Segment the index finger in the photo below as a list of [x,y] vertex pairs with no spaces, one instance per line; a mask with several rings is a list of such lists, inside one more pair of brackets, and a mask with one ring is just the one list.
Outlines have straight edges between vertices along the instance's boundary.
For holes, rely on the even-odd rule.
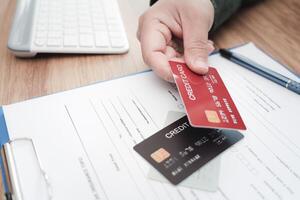
[[172,81],[173,79],[169,63],[168,58],[165,53],[166,53],[167,47],[168,42],[170,42],[172,35],[168,27],[162,23],[158,20],[153,19],[153,20],[143,23],[143,27],[141,27],[140,38],[142,53],[144,61],[162,78],[168,81]]

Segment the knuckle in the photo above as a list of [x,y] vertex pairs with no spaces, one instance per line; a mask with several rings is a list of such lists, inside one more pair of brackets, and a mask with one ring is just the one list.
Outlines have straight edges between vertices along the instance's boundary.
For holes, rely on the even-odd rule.
[[205,48],[208,44],[208,40],[204,39],[194,39],[190,41],[189,46],[194,47],[201,48]]
[[206,52],[208,48],[208,42],[207,40],[199,39],[195,39],[197,40],[193,40],[188,43],[190,44],[187,44],[185,50],[191,53],[196,52]]

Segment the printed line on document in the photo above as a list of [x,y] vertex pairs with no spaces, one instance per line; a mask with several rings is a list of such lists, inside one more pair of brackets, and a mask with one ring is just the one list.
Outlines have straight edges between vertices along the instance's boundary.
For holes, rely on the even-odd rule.
[[133,91],[131,91],[131,92],[133,96],[142,108],[144,111],[148,116],[151,120],[152,122],[156,127],[156,128],[160,128],[159,127],[154,120],[147,110],[140,101],[138,97],[137,97]]
[[[111,142],[114,146],[119,155],[119,156],[127,170],[127,171],[130,176],[136,187],[143,199],[145,199],[144,195],[141,191],[134,178],[133,177],[132,173],[130,171],[128,166],[124,160],[122,156],[110,135],[108,130],[99,114],[97,111],[95,106],[93,102],[90,99],[90,103],[94,111],[95,112],[98,119],[104,128],[106,133],[108,136]],[[116,125],[107,109],[102,100],[101,99],[101,104],[104,109],[106,113],[109,117],[111,121],[116,129],[117,130],[119,130]]]
[[106,198],[107,199],[108,199],[107,195],[103,186],[97,173],[96,172],[95,168],[87,152],[87,150],[86,150],[82,140],[79,134],[78,130],[70,113],[66,105],[64,105],[65,107],[66,113],[67,111],[67,116],[68,116],[71,122],[76,134],[77,134],[79,140],[85,153],[90,164],[93,170],[95,175],[96,175],[97,180]]

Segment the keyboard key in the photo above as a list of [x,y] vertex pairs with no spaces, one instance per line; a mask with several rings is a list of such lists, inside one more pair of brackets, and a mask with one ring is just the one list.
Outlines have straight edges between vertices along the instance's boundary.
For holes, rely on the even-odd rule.
[[72,20],[72,22],[68,21],[65,21],[63,25],[64,29],[77,29],[78,25],[77,26],[77,22],[73,22]]
[[122,37],[122,33],[120,32],[109,32],[109,36],[113,38],[121,38]]
[[48,33],[48,37],[53,38],[61,38],[62,36],[62,32],[58,31],[60,32],[52,31],[51,31]]
[[94,26],[94,30],[97,31],[106,31],[107,27],[106,29],[106,25],[102,24],[97,24],[99,25],[95,24]]
[[121,26],[119,25],[112,24],[114,25],[110,24],[108,26],[108,30],[111,32],[117,32],[121,31]]
[[84,18],[88,17],[90,13],[88,9],[80,8],[80,10],[78,10],[78,15],[79,13],[80,18]]
[[95,41],[96,47],[108,47],[110,45],[109,40],[107,33],[108,32],[96,32],[95,35]]
[[119,23],[120,23],[118,19],[107,19],[107,24],[110,25],[119,25]]
[[54,47],[60,47],[62,44],[62,39],[60,38],[48,38],[47,45],[47,46]]
[[92,16],[94,20],[99,19],[105,20],[105,15],[102,11],[102,9],[101,9],[98,11],[93,13]]
[[83,34],[85,35],[80,35],[80,46],[83,47],[92,47],[94,45],[93,36],[91,35]]
[[95,25],[106,25],[106,23],[105,19],[97,18],[93,18],[93,21]]
[[64,30],[64,34],[67,35],[77,35],[78,32],[77,29],[73,28],[68,28]]
[[111,44],[112,47],[115,48],[119,48],[124,47],[125,43],[125,40],[121,37],[119,38],[110,38]]
[[38,26],[40,26],[48,23],[48,19],[46,18],[39,17],[38,21],[37,19]]
[[80,27],[79,31],[80,30],[79,32],[81,33],[85,33],[92,34],[93,32],[92,28],[86,27]]
[[118,6],[114,3],[116,3],[115,1],[107,0],[103,0],[104,8],[107,19],[116,19],[118,15],[118,12],[112,12],[112,10],[117,10],[118,8]]
[[82,27],[91,27],[92,25],[92,24],[91,20],[79,20],[79,26]]
[[50,18],[49,20],[49,24],[59,24],[57,25],[62,24],[62,18],[58,18],[56,17],[54,18]]
[[62,30],[62,25],[52,24],[50,25],[49,26],[49,30],[58,31]]
[[69,47],[76,47],[78,43],[78,37],[73,35],[68,35],[70,36],[64,36],[64,46]]
[[109,19],[116,19],[117,17],[116,13],[110,11],[112,10],[108,9],[106,11],[106,18]]
[[37,28],[38,31],[47,31],[48,29],[47,24],[39,24]]
[[36,38],[35,41],[35,45],[40,47],[44,46],[46,42],[46,38]]
[[72,22],[77,23],[76,14],[76,13],[72,14],[65,14],[63,20],[64,18],[64,22]]
[[46,38],[47,36],[47,31],[37,31],[36,36],[36,37],[41,38]]

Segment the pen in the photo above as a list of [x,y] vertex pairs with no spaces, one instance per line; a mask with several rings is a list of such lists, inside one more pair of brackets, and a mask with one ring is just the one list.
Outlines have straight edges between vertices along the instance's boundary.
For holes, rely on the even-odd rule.
[[237,53],[235,53],[225,49],[220,49],[220,54],[225,58],[233,62],[242,66],[251,71],[268,79],[292,91],[298,94],[300,94],[300,83],[290,79],[280,74],[262,66],[263,65],[258,64],[251,60]]

